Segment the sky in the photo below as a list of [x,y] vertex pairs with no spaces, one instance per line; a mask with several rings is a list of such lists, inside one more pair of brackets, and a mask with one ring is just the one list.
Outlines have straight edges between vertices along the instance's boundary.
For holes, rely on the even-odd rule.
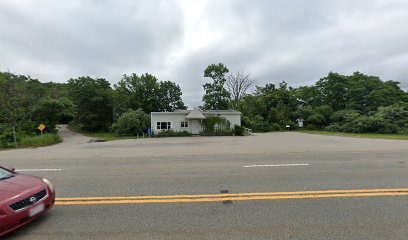
[[151,73],[161,81],[169,80],[178,83],[182,90],[184,102],[191,108],[202,104],[203,84],[212,80],[203,77],[204,68],[213,63],[223,63],[233,72],[241,71],[249,74],[257,86],[285,81],[292,86],[311,85],[331,71],[349,75],[358,70],[364,74],[380,76],[384,80],[394,80],[400,82],[403,89],[408,89],[408,1],[404,0],[197,0],[119,0],[0,0],[0,70],[30,76],[44,82],[66,82],[71,78],[86,76],[105,78],[113,85],[119,81],[123,74],[135,74]]

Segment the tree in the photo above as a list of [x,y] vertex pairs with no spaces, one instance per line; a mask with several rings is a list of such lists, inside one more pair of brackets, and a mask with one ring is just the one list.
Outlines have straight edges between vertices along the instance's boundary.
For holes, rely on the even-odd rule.
[[17,140],[16,132],[21,128],[26,126],[31,120],[41,98],[45,93],[44,89],[39,81],[26,76],[0,72],[0,122],[4,123],[13,130],[14,145],[17,146]]
[[74,115],[75,111],[73,102],[71,100],[64,98],[57,99],[48,97],[40,100],[37,108],[33,117],[36,124],[40,123],[44,123],[49,132],[53,132],[57,123],[67,123],[74,119]]
[[226,82],[228,90],[232,99],[231,104],[234,110],[235,109],[239,109],[239,103],[241,99],[252,85],[254,81],[250,78],[249,74],[241,72],[237,71],[239,72],[229,74],[227,77],[227,82]]
[[148,114],[157,111],[173,111],[176,109],[187,109],[181,98],[182,93],[180,87],[176,84],[170,81],[159,82],[156,77],[148,73],[140,75],[134,74],[128,75],[124,75],[117,85],[115,85],[115,92],[114,96],[115,102],[115,117],[119,117],[123,113],[129,110],[141,109]]
[[176,84],[173,82],[169,81],[159,82],[159,111],[173,111],[177,109],[187,109],[187,108],[184,104],[181,98],[182,93],[180,87]]
[[68,82],[68,88],[70,96],[76,106],[76,116],[75,121],[83,130],[98,131],[107,131],[112,123],[113,113],[113,107],[112,90],[108,81],[101,78],[94,79],[90,77],[80,77],[75,79],[70,79]]
[[226,78],[225,76],[229,71],[227,67],[224,64],[220,63],[218,64],[212,64],[207,67],[204,71],[204,77],[208,77],[212,79],[214,83],[207,83],[203,85],[204,90],[204,94],[202,100],[204,103],[203,107],[207,110],[223,110],[228,109],[228,105],[230,98],[230,93],[226,90],[224,86],[226,82]]
[[115,87],[115,117],[119,116],[123,113],[131,109],[135,110],[141,108],[144,112],[149,113],[154,111],[158,111],[160,105],[159,100],[159,85],[158,81],[156,77],[148,73],[139,76],[134,73],[130,75],[125,74]]
[[335,73],[330,72],[327,77],[321,78],[316,84],[316,89],[318,94],[319,104],[330,105],[334,111],[337,111],[345,108],[347,104],[349,97],[349,88],[350,88],[347,76],[342,75]]

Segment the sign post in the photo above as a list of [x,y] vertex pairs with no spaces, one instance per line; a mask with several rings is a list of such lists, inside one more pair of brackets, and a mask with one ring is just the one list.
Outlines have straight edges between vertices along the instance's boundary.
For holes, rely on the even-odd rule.
[[45,129],[45,125],[44,124],[40,124],[38,127],[39,131],[40,129],[41,135],[43,135],[43,130]]

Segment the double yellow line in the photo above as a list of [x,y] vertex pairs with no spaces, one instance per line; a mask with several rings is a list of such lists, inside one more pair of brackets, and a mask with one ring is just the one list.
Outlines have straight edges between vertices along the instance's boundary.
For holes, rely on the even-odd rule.
[[327,198],[350,197],[369,197],[392,196],[408,196],[408,188],[403,188],[399,189],[372,189],[350,190],[334,190],[312,191],[279,192],[244,193],[211,194],[185,195],[139,196],[128,196],[106,197],[88,197],[66,198],[56,198],[56,205],[91,205],[114,204],[136,204],[159,203],[186,203],[209,202],[238,201],[269,200],[300,199]]

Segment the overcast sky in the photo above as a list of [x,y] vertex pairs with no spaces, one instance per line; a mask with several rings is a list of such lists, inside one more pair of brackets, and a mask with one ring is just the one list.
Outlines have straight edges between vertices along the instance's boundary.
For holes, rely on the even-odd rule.
[[291,86],[310,85],[331,71],[347,74],[357,71],[379,76],[384,80],[398,80],[404,89],[408,89],[408,1],[404,0],[206,0],[156,0],[94,0],[0,0],[0,71],[8,71],[18,74],[29,75],[42,81],[66,82],[70,78],[81,76],[102,77],[114,84],[125,74],[135,73],[140,74],[147,72],[157,76],[159,80],[170,80],[179,84],[182,89],[184,102],[191,108],[201,104],[202,84],[210,80],[203,77],[203,71],[209,64],[222,62],[232,71],[248,72],[258,85],[287,81]]

